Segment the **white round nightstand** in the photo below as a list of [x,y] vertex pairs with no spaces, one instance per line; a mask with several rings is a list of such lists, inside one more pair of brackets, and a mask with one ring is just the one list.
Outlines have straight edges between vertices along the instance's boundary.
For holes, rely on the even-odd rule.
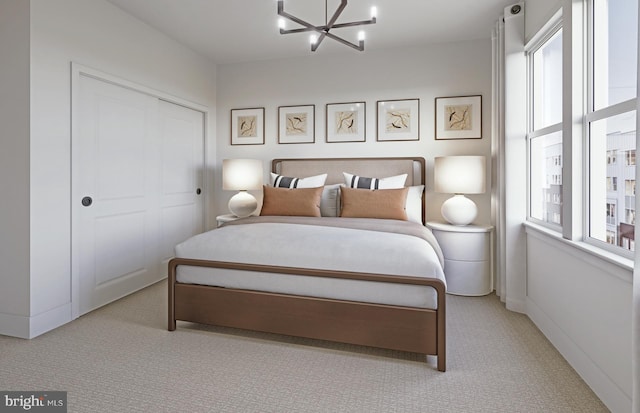
[[223,214],[225,215],[220,215],[216,217],[217,225],[219,227],[225,223],[233,221],[239,219],[238,217],[232,214]]
[[435,222],[429,222],[425,225],[431,229],[441,248],[445,259],[444,271],[447,284],[447,292],[451,294],[473,296],[487,295],[493,291],[492,240],[493,226],[474,225],[458,226]]

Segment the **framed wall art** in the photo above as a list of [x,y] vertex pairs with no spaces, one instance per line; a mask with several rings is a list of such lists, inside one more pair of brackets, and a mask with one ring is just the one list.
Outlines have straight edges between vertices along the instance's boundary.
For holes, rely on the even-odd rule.
[[234,109],[231,110],[231,145],[247,145],[264,144],[264,114],[265,110],[263,106],[258,108]]
[[278,107],[278,142],[282,144],[303,143],[315,143],[315,105],[303,105],[301,106],[282,106]]
[[481,95],[475,95],[473,96],[441,97],[435,98],[435,139],[482,139],[482,127],[481,123],[482,113],[482,99]]
[[349,103],[334,103],[326,105],[326,141],[330,143],[337,142],[364,142],[366,139],[366,102],[351,102]]
[[386,100],[377,102],[377,141],[396,141],[419,140],[419,99],[406,99],[402,100]]

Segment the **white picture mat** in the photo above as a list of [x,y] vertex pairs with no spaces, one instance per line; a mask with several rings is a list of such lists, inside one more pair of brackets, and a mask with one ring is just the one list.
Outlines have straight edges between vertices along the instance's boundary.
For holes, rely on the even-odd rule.
[[[351,102],[349,103],[326,104],[326,136],[327,142],[362,142],[366,141],[366,102]],[[336,130],[336,125],[339,121],[338,119],[339,113],[355,112],[355,131],[342,133]]]
[[[231,109],[231,145],[238,145],[264,144],[264,107],[259,108],[237,109]],[[249,136],[243,136],[240,132],[239,122],[245,118],[253,118],[255,121],[255,133],[250,133]]]
[[[315,105],[300,105],[298,106],[280,106],[278,109],[278,123],[279,127],[278,134],[278,142],[282,144],[295,143],[315,143]],[[306,133],[298,134],[287,134],[287,115],[299,114],[297,113],[302,113],[306,115]]]
[[[378,132],[377,141],[396,141],[419,140],[419,99],[407,99],[405,100],[390,100],[377,102],[377,130]],[[409,124],[407,129],[402,131],[392,132],[387,132],[387,116],[389,111],[400,110],[408,112],[409,116]]]
[[[436,98],[435,112],[436,120],[436,125],[435,139],[482,139],[481,123],[482,113],[481,95],[475,96],[445,97]],[[446,107],[455,105],[471,105],[471,129],[467,130],[446,130],[445,125],[447,113]]]

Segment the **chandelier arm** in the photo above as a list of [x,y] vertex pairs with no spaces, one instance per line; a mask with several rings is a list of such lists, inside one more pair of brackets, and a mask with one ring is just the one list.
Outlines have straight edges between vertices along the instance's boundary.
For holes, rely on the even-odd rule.
[[[340,15],[344,9],[347,5],[347,0],[341,0],[341,2],[337,9],[334,13],[332,17],[326,24],[326,28],[312,46],[312,50],[314,52],[327,35],[329,31],[334,25]],[[326,0],[325,1],[326,6]]]
[[[277,14],[290,20],[306,28],[306,30],[298,29],[301,31],[315,31],[319,33],[324,33],[322,26],[318,27],[315,26],[284,11],[284,0],[278,0],[277,6],[278,10]],[[280,34],[287,34],[292,31],[288,30],[280,29]]]
[[340,28],[357,26],[374,24],[376,23],[376,19],[375,17],[371,19],[364,21],[360,21],[345,23],[334,24],[331,28],[335,29]]
[[[328,26],[312,26],[310,25],[307,27],[295,29],[290,29],[286,30],[284,29],[280,29],[280,34],[286,34],[301,33],[305,32],[314,31],[318,32],[326,30]],[[376,24],[376,19],[374,18],[370,20],[354,22],[335,24],[331,27],[334,29],[364,25]]]
[[326,33],[326,37],[328,37],[341,43],[355,49],[359,51],[363,51],[364,49],[364,41],[360,40],[358,45],[355,44],[341,38],[331,33]]

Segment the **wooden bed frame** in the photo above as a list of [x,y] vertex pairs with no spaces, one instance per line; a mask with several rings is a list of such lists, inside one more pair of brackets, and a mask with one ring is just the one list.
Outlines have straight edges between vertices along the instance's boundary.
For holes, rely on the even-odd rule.
[[[387,275],[262,265],[178,258],[174,258],[168,264],[168,331],[175,331],[177,320],[289,335],[433,355],[437,356],[437,369],[443,372],[446,368],[446,320],[445,285],[441,280],[407,276]],[[433,287],[437,293],[437,310],[329,299],[179,283],[175,278],[178,266],[192,266],[286,274],[418,285]],[[316,174],[315,167],[299,169],[301,165],[335,164],[339,170],[366,176],[387,176],[396,166],[371,169],[371,162],[392,165],[398,161],[409,161],[412,170],[417,162],[420,172],[407,180],[407,186],[424,184],[424,158],[341,158],[337,159],[314,159],[274,160],[272,170],[290,176],[310,176]],[[342,176],[330,173],[326,184],[342,182]],[[349,167],[342,169],[346,161]]]

